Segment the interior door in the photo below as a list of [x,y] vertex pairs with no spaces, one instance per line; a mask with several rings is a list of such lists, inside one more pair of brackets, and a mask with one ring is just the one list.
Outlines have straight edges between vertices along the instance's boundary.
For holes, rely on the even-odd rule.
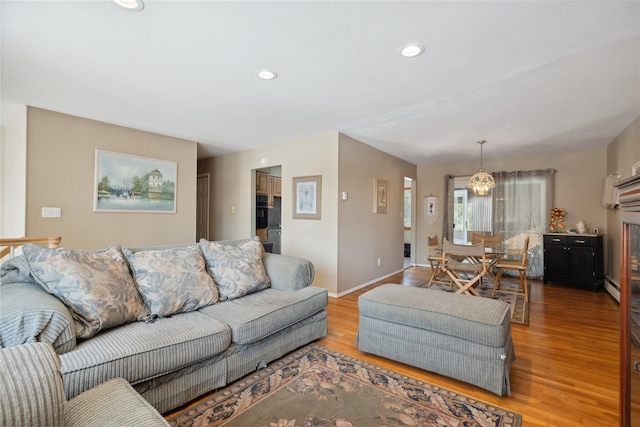
[[467,189],[456,189],[454,192],[454,216],[453,221],[454,225],[453,242],[459,244],[467,243],[468,226],[467,228],[468,220],[468,193]]
[[204,174],[199,174],[197,177],[197,198],[196,221],[196,243],[202,238],[209,240],[209,181],[210,177],[208,173]]

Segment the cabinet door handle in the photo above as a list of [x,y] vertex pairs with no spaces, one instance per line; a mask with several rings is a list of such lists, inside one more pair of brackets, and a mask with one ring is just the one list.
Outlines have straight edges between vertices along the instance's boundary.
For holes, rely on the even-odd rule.
[[640,372],[640,362],[636,361],[634,364],[634,369],[637,371],[635,372]]
[[552,238],[554,239],[550,239],[555,242],[560,242],[560,239],[556,238]]
[[576,243],[584,244],[585,242],[585,240],[575,240],[575,244]]

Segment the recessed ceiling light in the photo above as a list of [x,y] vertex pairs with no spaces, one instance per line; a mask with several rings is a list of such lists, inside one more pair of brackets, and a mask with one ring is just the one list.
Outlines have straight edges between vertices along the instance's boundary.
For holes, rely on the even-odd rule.
[[134,12],[140,11],[144,9],[144,4],[142,0],[114,0],[115,3],[120,6],[130,11],[136,11]]
[[403,46],[400,49],[400,54],[404,57],[411,58],[416,57],[420,55],[424,52],[425,49],[423,45],[415,43],[411,43]]
[[277,78],[277,73],[273,71],[266,69],[261,69],[256,71],[256,75],[260,78],[266,80],[272,80]]

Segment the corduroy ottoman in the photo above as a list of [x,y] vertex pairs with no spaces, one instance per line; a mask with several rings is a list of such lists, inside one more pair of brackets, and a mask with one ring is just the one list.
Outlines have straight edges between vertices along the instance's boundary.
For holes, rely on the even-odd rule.
[[511,362],[516,359],[510,331],[510,311],[508,302],[429,289],[408,287],[395,284],[386,284],[370,290],[359,297],[358,302],[360,316],[357,343],[360,350],[414,366],[479,386],[498,395],[511,394],[509,376]]

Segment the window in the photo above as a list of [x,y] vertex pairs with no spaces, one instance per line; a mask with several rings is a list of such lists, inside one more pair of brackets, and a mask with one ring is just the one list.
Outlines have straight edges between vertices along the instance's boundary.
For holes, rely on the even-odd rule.
[[491,194],[487,196],[477,196],[466,186],[470,177],[456,177],[454,186],[453,223],[454,232],[453,239],[453,243],[463,244],[469,241],[470,232],[486,232],[491,234],[492,230],[492,210],[493,198]]

